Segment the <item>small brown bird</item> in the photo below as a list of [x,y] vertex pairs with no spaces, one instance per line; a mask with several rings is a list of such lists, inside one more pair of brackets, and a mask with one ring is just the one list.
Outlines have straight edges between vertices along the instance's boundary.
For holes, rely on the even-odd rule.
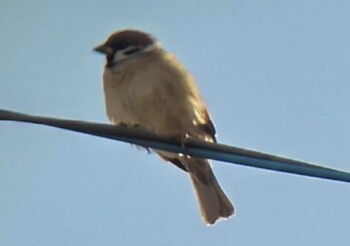
[[[105,54],[107,59],[103,76],[105,99],[107,115],[113,124],[121,124],[129,126],[137,126],[161,136],[183,138],[188,137],[201,139],[210,142],[216,142],[214,127],[198,89],[195,80],[190,74],[176,59],[173,55],[163,49],[154,37],[144,32],[135,30],[122,30],[112,34],[105,43],[96,47],[95,51]],[[197,196],[202,217],[206,224],[214,224],[218,219],[227,218],[234,213],[233,205],[220,187],[207,160],[169,152],[155,150],[164,160],[171,162],[183,170],[189,173]]]

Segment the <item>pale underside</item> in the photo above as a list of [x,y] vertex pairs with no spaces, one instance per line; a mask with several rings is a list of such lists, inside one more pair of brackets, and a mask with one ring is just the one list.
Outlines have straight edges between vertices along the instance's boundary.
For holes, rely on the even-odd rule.
[[[158,49],[157,52],[152,51],[140,55],[136,58],[123,61],[114,68],[106,69],[104,73],[104,89],[107,115],[112,123],[117,124],[123,123],[131,126],[136,125],[140,127],[162,136],[181,137],[188,135],[208,141],[215,141],[215,131],[200,95],[194,78],[185,71],[181,64],[177,62],[171,54],[167,54],[162,49]],[[171,60],[171,62],[163,60]]]

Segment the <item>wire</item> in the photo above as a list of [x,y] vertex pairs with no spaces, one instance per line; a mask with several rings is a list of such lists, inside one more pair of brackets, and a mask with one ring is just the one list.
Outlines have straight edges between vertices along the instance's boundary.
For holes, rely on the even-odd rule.
[[141,129],[105,124],[55,118],[31,115],[0,109],[0,120],[5,121],[9,121],[24,122],[50,126],[96,136],[126,142],[149,148],[163,150],[176,153],[181,153],[192,156],[221,161],[253,167],[307,176],[350,183],[350,173],[322,166],[278,156],[260,152],[227,145],[206,142],[201,140],[188,138],[184,144],[178,139],[171,139],[158,136],[150,132]]

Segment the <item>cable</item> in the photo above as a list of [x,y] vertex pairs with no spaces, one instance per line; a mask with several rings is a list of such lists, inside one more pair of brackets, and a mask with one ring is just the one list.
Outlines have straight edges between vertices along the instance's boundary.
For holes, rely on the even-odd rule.
[[138,145],[149,148],[184,154],[192,156],[221,161],[253,167],[313,177],[350,183],[350,173],[301,161],[296,160],[260,152],[227,145],[206,142],[201,140],[188,138],[184,144],[178,139],[170,139],[158,136],[142,129],[81,121],[31,115],[0,109],[0,120],[5,121],[25,122],[55,127],[105,138],[116,140]]

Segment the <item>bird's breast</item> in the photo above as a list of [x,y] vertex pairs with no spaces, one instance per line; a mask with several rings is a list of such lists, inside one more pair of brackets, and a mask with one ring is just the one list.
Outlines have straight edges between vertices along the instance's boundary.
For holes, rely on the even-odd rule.
[[104,87],[106,110],[109,118],[114,124],[123,123],[131,125],[138,125],[157,134],[178,136],[183,135],[189,132],[195,131],[195,123],[199,121],[196,112],[201,109],[197,109],[197,97],[193,97],[193,91],[188,86],[195,82],[182,71],[171,63],[157,62],[145,62],[141,64],[136,63],[120,66],[116,69],[106,69],[104,75]]

